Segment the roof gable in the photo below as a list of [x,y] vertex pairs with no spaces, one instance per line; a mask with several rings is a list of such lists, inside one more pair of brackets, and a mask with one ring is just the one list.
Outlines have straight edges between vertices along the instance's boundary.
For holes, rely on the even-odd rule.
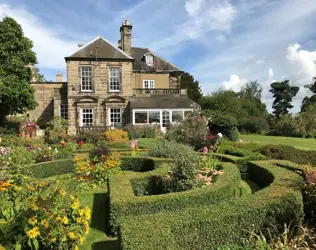
[[98,37],[89,42],[83,46],[81,47],[71,55],[65,58],[67,62],[67,60],[76,59],[114,59],[133,60],[133,58],[117,47],[112,44],[101,36],[98,36]]
[[154,56],[155,58],[155,62],[154,63],[155,67],[155,71],[182,71],[183,73],[183,70],[173,64],[169,62],[165,59],[159,56],[148,48],[144,48],[132,47],[131,50],[131,55],[134,59],[133,66],[133,70],[138,71],[140,71],[145,70],[146,66],[144,61],[143,59],[145,55],[150,54]]

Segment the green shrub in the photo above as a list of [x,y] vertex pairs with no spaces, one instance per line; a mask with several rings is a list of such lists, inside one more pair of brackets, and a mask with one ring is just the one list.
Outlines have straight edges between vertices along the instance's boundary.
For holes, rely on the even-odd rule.
[[75,137],[75,140],[78,141],[82,140],[85,143],[90,143],[94,144],[96,143],[103,138],[104,132],[92,131],[88,131],[90,132],[87,132],[80,134]]
[[238,127],[236,127],[232,128],[230,131],[229,129],[228,137],[231,141],[236,142],[238,140],[239,136],[239,132],[237,128]]
[[124,130],[128,132],[128,136],[131,141],[131,139],[148,138],[155,138],[156,136],[156,132],[157,126],[148,125],[144,126],[140,126],[126,125],[124,128]]
[[39,163],[31,165],[27,170],[29,171],[31,176],[35,178],[46,178],[51,176],[69,173],[74,173],[74,168],[72,158],[70,159],[56,160],[54,161]]
[[44,138],[46,143],[51,144],[53,144],[60,143],[63,139],[66,134],[66,132],[65,134],[68,125],[68,121],[58,116],[56,116],[53,120],[47,123],[47,126],[45,130],[45,136]]
[[[198,202],[194,201],[188,208],[170,212],[169,207],[164,211],[153,214],[147,214],[136,216],[133,213],[128,216],[122,217],[118,220],[119,226],[119,239],[123,250],[127,249],[131,250],[136,249],[167,249],[171,250],[184,249],[214,249],[231,245],[243,245],[243,240],[247,233],[253,230],[256,232],[264,228],[269,229],[272,235],[277,234],[273,225],[279,225],[283,226],[285,224],[300,225],[303,219],[303,208],[301,191],[303,183],[302,177],[288,170],[274,166],[268,161],[263,161],[259,162],[252,162],[250,166],[254,178],[260,177],[267,180],[263,183],[267,187],[255,193],[242,198],[214,204],[207,202],[205,206],[197,207]],[[271,184],[270,174],[273,176]],[[204,198],[202,194],[199,198]]]
[[194,153],[194,149],[189,146],[175,142],[171,141],[163,141],[163,144],[159,145],[155,148],[150,149],[148,153],[150,154],[148,155],[154,157],[171,158],[175,158],[179,155],[183,154],[184,152],[188,153],[190,152]]
[[171,161],[171,158],[170,160],[162,159],[158,158],[158,159],[147,157],[133,157],[123,156],[125,157],[120,157],[121,163],[120,168],[123,170],[127,171],[144,172],[153,170],[157,168],[161,162],[164,162]]
[[[135,192],[140,194],[145,193],[145,186],[151,176],[165,176],[169,168],[167,164],[150,172],[142,173],[129,172],[122,175],[114,176],[110,178],[108,184],[110,199],[110,218],[111,224],[115,229],[117,226],[116,220],[124,216],[131,215],[154,214],[160,211],[173,211],[189,207],[197,207],[209,204],[214,204],[235,197],[238,190],[241,177],[239,172],[235,165],[228,163],[221,163],[225,173],[218,177],[214,184],[206,187],[193,189],[188,191],[158,195],[135,197]],[[133,181],[135,186],[135,181],[132,180],[137,180],[139,185],[136,191],[133,188]],[[142,186],[140,180],[144,181]],[[146,248],[138,248],[141,249],[148,249]]]
[[285,145],[265,145],[265,146],[257,150],[260,152],[260,153],[272,159],[287,160],[300,164],[310,164],[315,166],[316,164],[316,151],[308,151],[297,149],[291,146]]
[[99,141],[95,146],[89,153],[89,157],[90,161],[94,162],[95,163],[100,162],[102,161],[102,157],[106,157],[106,156],[110,155],[110,149],[108,145],[103,141]]

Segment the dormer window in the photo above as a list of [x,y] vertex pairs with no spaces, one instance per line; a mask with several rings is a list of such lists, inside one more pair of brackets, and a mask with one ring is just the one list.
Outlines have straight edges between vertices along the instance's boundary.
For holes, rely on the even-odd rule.
[[152,67],[154,66],[154,56],[151,54],[147,54],[145,57],[145,62],[147,66]]

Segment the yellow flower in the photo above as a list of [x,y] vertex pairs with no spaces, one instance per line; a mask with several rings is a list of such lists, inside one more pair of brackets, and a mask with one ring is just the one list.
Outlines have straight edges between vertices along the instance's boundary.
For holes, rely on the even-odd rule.
[[79,207],[80,203],[79,199],[76,199],[72,205],[73,210],[74,209],[77,209]]
[[62,219],[59,215],[56,219],[57,222],[61,222],[62,220]]
[[41,226],[46,229],[50,226],[49,225],[47,219],[43,219],[41,222]]
[[33,239],[40,235],[40,233],[37,227],[34,227],[34,228],[28,231],[27,232],[27,236],[32,239]]
[[44,182],[42,182],[38,184],[40,185],[38,186],[42,187],[46,185],[46,183]]
[[38,211],[39,209],[39,208],[34,202],[31,206],[33,211]]
[[79,223],[83,222],[82,221],[82,219],[83,218],[80,217],[76,218],[76,222]]
[[67,195],[66,194],[65,190],[61,188],[59,191],[59,193],[63,196]]
[[82,209],[79,210],[79,215],[82,216],[83,216],[84,212],[84,210]]
[[28,186],[28,188],[27,186],[28,190],[33,191],[36,189],[32,186]]
[[69,234],[68,234],[70,239],[72,239],[72,240],[76,239],[76,236],[74,232],[69,232]]
[[[19,191],[23,188],[16,186],[14,186],[14,189],[17,191]],[[1,248],[0,247],[0,249],[1,249]]]
[[76,198],[72,195],[69,196],[69,197],[71,201],[74,201],[75,199]]
[[79,242],[81,246],[83,243],[84,239],[81,235],[79,238]]
[[83,229],[85,234],[87,235],[88,234],[90,229],[89,225],[85,220],[83,223]]
[[37,221],[36,217],[31,217],[30,219],[29,217],[28,223],[33,226],[37,223]]
[[[4,245],[3,247],[0,243],[0,250],[5,250]],[[0,139],[1,139],[1,138],[0,137]],[[1,142],[1,141],[0,140],[0,142]]]
[[90,208],[86,207],[85,212],[85,218],[88,220],[92,219],[91,218],[91,212]]
[[56,237],[54,237],[49,241],[52,243],[56,242],[57,238],[56,240]]
[[63,242],[67,240],[67,236],[65,235],[64,235],[61,240],[63,241]]
[[79,250],[78,246],[76,245],[74,248],[74,250]]
[[69,222],[68,218],[65,216],[63,218],[63,224],[67,225]]

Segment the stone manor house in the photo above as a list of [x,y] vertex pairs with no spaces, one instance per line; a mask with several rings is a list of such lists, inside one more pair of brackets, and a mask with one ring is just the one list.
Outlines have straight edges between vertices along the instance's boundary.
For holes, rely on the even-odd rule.
[[121,127],[128,124],[139,126],[153,124],[159,126],[162,131],[170,124],[180,121],[190,112],[200,107],[195,102],[189,99],[185,89],[181,89],[180,78],[184,71],[156,54],[148,48],[132,47],[132,26],[127,19],[120,28],[120,39],[117,47],[100,36],[85,45],[80,45],[77,51],[65,58],[67,69],[67,82],[64,82],[60,73],[56,74],[56,82],[31,82],[35,90],[35,96],[39,104],[37,108],[29,113],[31,118],[46,122],[50,120],[55,116],[60,116],[68,120],[68,133],[74,134],[95,129],[105,129],[111,127]]

